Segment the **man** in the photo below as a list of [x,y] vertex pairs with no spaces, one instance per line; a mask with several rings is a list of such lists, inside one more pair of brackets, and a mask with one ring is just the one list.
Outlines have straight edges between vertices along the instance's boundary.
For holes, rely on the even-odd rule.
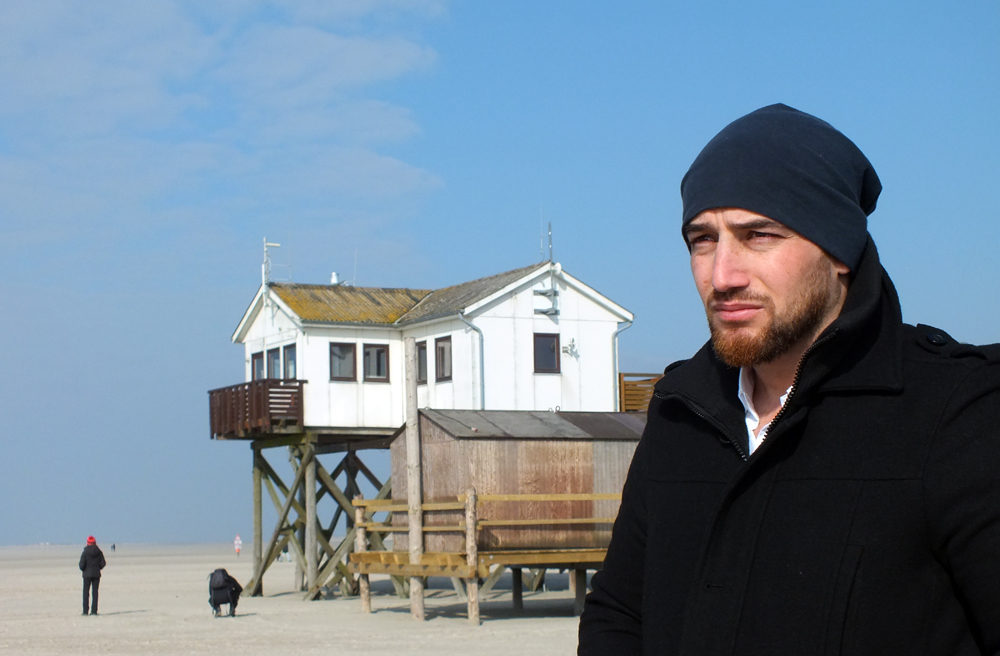
[[903,325],[897,295],[867,232],[867,216],[873,211],[882,186],[871,164],[850,140],[823,121],[781,104],[760,109],[730,124],[703,149],[682,181],[683,229],[695,282],[707,313],[711,339],[692,359],[668,366],[650,404],[646,429],[632,463],[603,571],[595,575],[580,626],[579,654],[955,655],[1000,653],[1000,358],[995,348],[959,345],[937,328]]
[[[80,559],[79,565],[83,578],[83,615],[98,615],[98,602],[101,571],[106,565],[105,557],[96,543],[94,536],[89,536]],[[92,590],[92,602],[90,602],[91,592]]]

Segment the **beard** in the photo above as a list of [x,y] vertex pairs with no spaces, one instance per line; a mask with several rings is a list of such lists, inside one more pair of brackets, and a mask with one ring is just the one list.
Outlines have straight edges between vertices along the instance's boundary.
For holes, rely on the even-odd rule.
[[828,272],[822,267],[813,270],[805,280],[797,297],[792,300],[787,310],[780,315],[776,313],[773,300],[769,297],[742,290],[724,293],[713,292],[712,301],[743,301],[759,303],[772,319],[763,328],[755,330],[747,327],[732,328],[719,325],[709,310],[708,318],[712,344],[718,359],[732,367],[749,367],[770,362],[785,354],[804,339],[813,335],[820,324],[835,307],[839,297],[831,284]]

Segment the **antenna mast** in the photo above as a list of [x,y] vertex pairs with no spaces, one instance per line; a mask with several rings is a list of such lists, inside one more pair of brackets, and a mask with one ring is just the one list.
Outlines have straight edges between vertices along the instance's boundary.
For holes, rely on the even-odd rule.
[[553,249],[552,230],[551,221],[548,224],[548,235],[549,257],[549,263],[553,262]]

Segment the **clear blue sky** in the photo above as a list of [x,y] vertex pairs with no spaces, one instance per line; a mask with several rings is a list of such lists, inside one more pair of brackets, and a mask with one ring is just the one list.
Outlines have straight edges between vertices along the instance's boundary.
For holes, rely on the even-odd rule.
[[208,440],[207,390],[243,380],[243,350],[228,340],[258,285],[262,237],[280,242],[275,273],[300,282],[327,282],[331,271],[354,277],[358,285],[439,287],[537,262],[540,215],[554,226],[556,258],[573,274],[633,311],[637,322],[620,339],[623,370],[655,370],[692,353],[708,336],[679,234],[679,180],[699,149],[726,123],[760,106],[779,101],[818,115],[849,135],[872,160],[886,188],[869,227],[901,295],[905,320],[938,325],[963,341],[1000,342],[996,251],[1000,245],[1000,3],[994,0],[959,2],[492,2],[415,0],[59,2],[0,3],[0,359],[5,374],[0,379],[0,543],[80,542],[91,532],[104,542],[228,540],[251,532],[249,448]]

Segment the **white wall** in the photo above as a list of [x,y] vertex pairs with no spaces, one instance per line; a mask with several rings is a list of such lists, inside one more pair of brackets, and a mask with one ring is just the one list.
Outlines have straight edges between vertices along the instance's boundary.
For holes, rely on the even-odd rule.
[[[478,409],[480,405],[480,336],[456,317],[405,327],[305,326],[303,330],[277,306],[260,312],[246,334],[246,379],[250,379],[250,354],[296,342],[298,379],[308,381],[303,388],[306,426],[353,427],[399,427],[405,420],[403,337],[428,342],[428,382],[418,386],[418,406],[445,409]],[[622,318],[562,278],[556,277],[559,315],[536,315],[534,309],[552,307],[549,298],[535,295],[532,291],[549,288],[552,279],[546,271],[526,280],[514,290],[469,313],[467,318],[483,331],[485,344],[486,410],[515,410],[614,411],[616,392],[612,336]],[[560,353],[560,373],[534,373],[534,333],[558,333],[561,347],[575,346],[574,354]],[[330,342],[356,343],[356,381],[330,381]],[[389,382],[363,382],[363,344],[387,344],[389,348]],[[449,335],[452,340],[452,381],[436,382],[434,339]]]

